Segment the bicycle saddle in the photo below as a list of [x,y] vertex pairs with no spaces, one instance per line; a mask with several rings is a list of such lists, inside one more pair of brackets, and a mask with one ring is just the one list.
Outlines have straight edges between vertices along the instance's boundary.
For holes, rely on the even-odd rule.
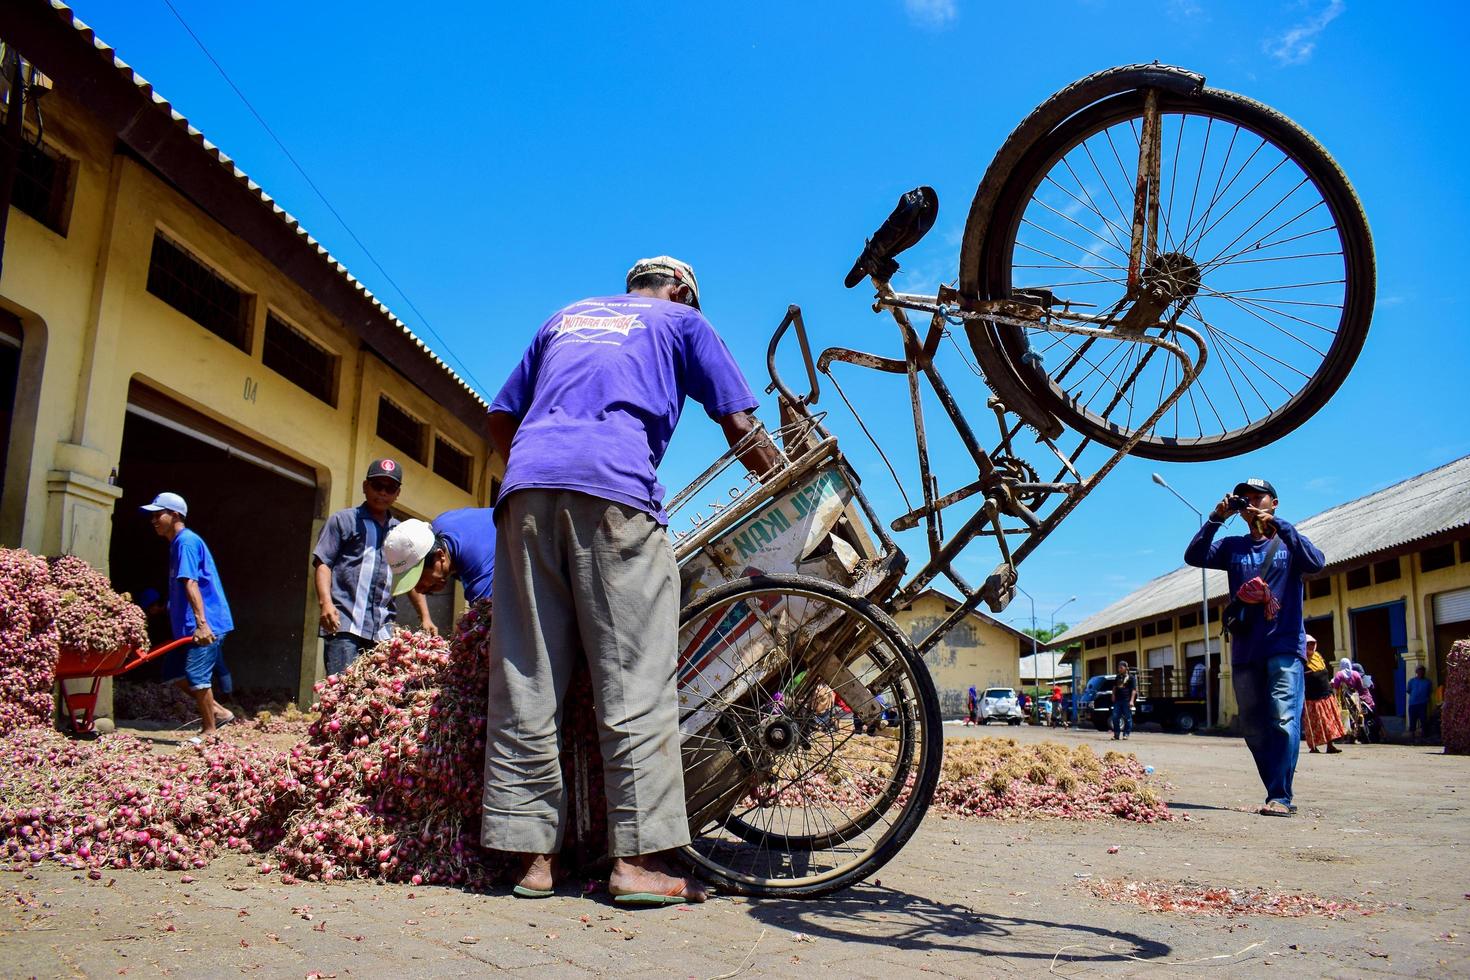
[[937,217],[938,205],[937,195],[932,187],[921,186],[901,196],[897,205],[870,239],[844,281],[847,288],[853,288],[869,275],[886,282],[898,270],[898,264],[893,257],[915,244],[931,229]]

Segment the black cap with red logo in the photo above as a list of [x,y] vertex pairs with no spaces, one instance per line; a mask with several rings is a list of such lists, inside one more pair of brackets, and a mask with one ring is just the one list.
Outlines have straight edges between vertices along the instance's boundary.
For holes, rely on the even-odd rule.
[[377,478],[385,478],[401,484],[402,481],[400,467],[393,459],[387,458],[373,460],[368,469],[365,479],[370,480]]

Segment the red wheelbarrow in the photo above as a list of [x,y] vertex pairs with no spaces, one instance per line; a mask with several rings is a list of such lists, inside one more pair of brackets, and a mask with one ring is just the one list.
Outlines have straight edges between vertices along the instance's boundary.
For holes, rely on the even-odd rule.
[[98,694],[102,679],[125,673],[182,646],[193,643],[193,638],[187,636],[144,652],[136,648],[124,648],[98,654],[63,648],[60,652],[55,672],[57,681],[80,680],[91,680],[89,689],[72,692],[63,684],[62,691],[66,704],[66,709],[74,731],[79,734],[93,733]]

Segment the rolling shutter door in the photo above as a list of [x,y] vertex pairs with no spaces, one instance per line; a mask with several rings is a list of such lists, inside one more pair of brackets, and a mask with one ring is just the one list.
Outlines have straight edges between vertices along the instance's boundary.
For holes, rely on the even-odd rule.
[[1435,624],[1443,624],[1470,621],[1470,589],[1464,589],[1452,592],[1442,593],[1433,597],[1433,616]]

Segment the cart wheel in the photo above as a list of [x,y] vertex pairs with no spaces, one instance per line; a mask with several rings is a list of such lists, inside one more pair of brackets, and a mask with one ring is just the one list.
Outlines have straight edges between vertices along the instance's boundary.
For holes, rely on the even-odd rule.
[[[809,897],[836,891],[871,875],[892,858],[916,830],[930,802],[940,772],[942,737],[938,700],[926,668],[896,624],[873,603],[823,579],[786,575],[744,579],[707,591],[685,609],[681,618],[680,693],[686,785],[692,842],[684,851],[697,870],[725,891],[764,896]],[[855,713],[852,727],[835,723],[823,683]]]

